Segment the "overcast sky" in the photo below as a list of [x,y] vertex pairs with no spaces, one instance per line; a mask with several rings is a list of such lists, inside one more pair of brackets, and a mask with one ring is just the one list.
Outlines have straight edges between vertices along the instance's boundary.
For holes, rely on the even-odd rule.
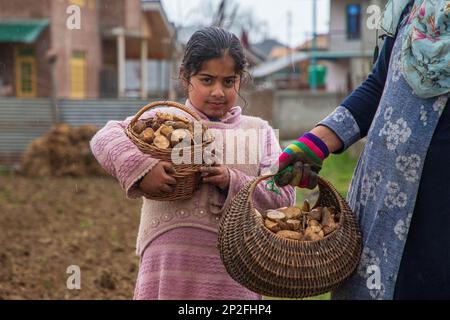
[[[311,36],[312,30],[312,4],[313,0],[236,0],[233,2],[239,4],[239,9],[243,11],[251,11],[257,20],[267,23],[266,31],[269,37],[277,39],[283,43],[293,46],[295,46],[303,42],[306,38]],[[199,19],[199,14],[207,14],[204,8],[212,6],[208,2],[214,4],[214,9],[221,0],[161,0],[170,21],[178,25],[189,25]],[[317,29],[318,33],[323,33],[328,31],[329,17],[329,0],[317,0]],[[292,20],[290,41],[289,42],[288,19],[288,12],[291,12]]]

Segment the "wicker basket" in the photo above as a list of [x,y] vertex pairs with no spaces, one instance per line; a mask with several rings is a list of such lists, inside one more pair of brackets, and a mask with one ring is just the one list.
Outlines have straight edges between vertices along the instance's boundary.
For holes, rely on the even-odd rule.
[[[172,164],[176,172],[172,175],[176,180],[176,185],[175,190],[171,193],[152,195],[147,195],[147,198],[160,201],[165,201],[180,200],[190,198],[197,188],[200,181],[200,174],[197,169],[203,164],[198,164],[194,163],[194,159],[203,159],[203,151],[209,144],[213,142],[213,138],[204,142],[202,138],[202,144],[181,148],[181,152],[185,155],[190,155],[191,164]],[[164,149],[143,142],[139,137],[132,129],[134,125],[139,119],[143,113],[153,108],[164,106],[177,108],[187,113],[202,124],[202,132],[208,129],[206,125],[202,123],[200,117],[195,113],[184,105],[170,101],[157,101],[144,106],[134,117],[125,129],[127,135],[142,152],[150,155],[154,158],[173,163],[170,155],[172,155],[172,148]]]
[[319,177],[318,183],[320,194],[315,207],[322,206],[335,207],[341,216],[338,228],[323,239],[316,241],[301,241],[281,238],[270,231],[264,226],[261,218],[256,215],[252,202],[253,194],[257,184],[271,176],[257,178],[242,188],[232,201],[220,221],[218,241],[221,257],[227,271],[232,278],[250,290],[266,296],[290,298],[301,298],[313,296],[328,292],[336,288],[352,274],[358,265],[362,250],[362,241],[357,220],[346,202],[329,182]]

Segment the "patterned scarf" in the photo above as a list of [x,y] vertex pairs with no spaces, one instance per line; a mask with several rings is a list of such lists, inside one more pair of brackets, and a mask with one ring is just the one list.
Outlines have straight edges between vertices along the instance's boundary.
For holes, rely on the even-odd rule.
[[383,13],[381,24],[381,28],[390,36],[395,35],[402,12],[406,8],[409,3],[413,2],[413,6],[406,22],[406,36],[403,42],[402,49],[401,58],[403,73],[405,78],[414,91],[415,94],[422,98],[429,98],[439,96],[450,92],[450,0],[390,0],[387,5]]

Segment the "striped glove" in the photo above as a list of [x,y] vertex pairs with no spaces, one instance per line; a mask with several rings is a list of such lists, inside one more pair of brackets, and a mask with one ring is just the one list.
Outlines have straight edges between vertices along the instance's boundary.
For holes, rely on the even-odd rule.
[[283,186],[289,184],[293,186],[297,186],[303,188],[314,189],[317,185],[317,175],[321,169],[323,161],[329,154],[328,148],[322,140],[310,132],[306,133],[284,149],[278,160],[278,172],[279,172],[275,178],[276,185]]

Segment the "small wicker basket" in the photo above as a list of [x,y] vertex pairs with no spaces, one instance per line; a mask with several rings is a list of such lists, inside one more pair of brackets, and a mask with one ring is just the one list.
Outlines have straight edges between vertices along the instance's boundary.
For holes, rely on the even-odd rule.
[[267,229],[264,225],[261,218],[256,215],[252,202],[254,190],[257,184],[272,176],[266,176],[255,179],[239,191],[230,204],[220,221],[218,242],[221,258],[230,276],[235,280],[250,290],[266,296],[290,298],[301,298],[314,296],[331,291],[341,285],[355,270],[360,260],[362,249],[362,240],[357,220],[346,202],[336,190],[331,183],[320,177],[318,181],[320,195],[314,207],[322,206],[335,207],[340,213],[340,222],[337,229],[319,241],[301,241],[281,238]]
[[[190,198],[197,188],[200,181],[200,174],[197,169],[203,164],[194,163],[194,159],[202,159],[204,150],[209,144],[213,142],[213,138],[205,141],[202,138],[202,143],[194,146],[184,147],[178,150],[185,155],[189,155],[191,160],[191,164],[172,164],[176,172],[172,175],[176,180],[176,185],[175,190],[171,193],[152,195],[147,195],[147,198],[159,201],[165,201],[180,200]],[[172,148],[162,149],[144,142],[140,138],[133,130],[133,126],[137,122],[144,112],[157,107],[174,107],[187,113],[202,125],[202,132],[208,129],[197,114],[185,106],[176,102],[168,101],[157,101],[144,106],[134,117],[125,129],[125,133],[142,152],[150,155],[154,158],[173,163],[172,160]]]

